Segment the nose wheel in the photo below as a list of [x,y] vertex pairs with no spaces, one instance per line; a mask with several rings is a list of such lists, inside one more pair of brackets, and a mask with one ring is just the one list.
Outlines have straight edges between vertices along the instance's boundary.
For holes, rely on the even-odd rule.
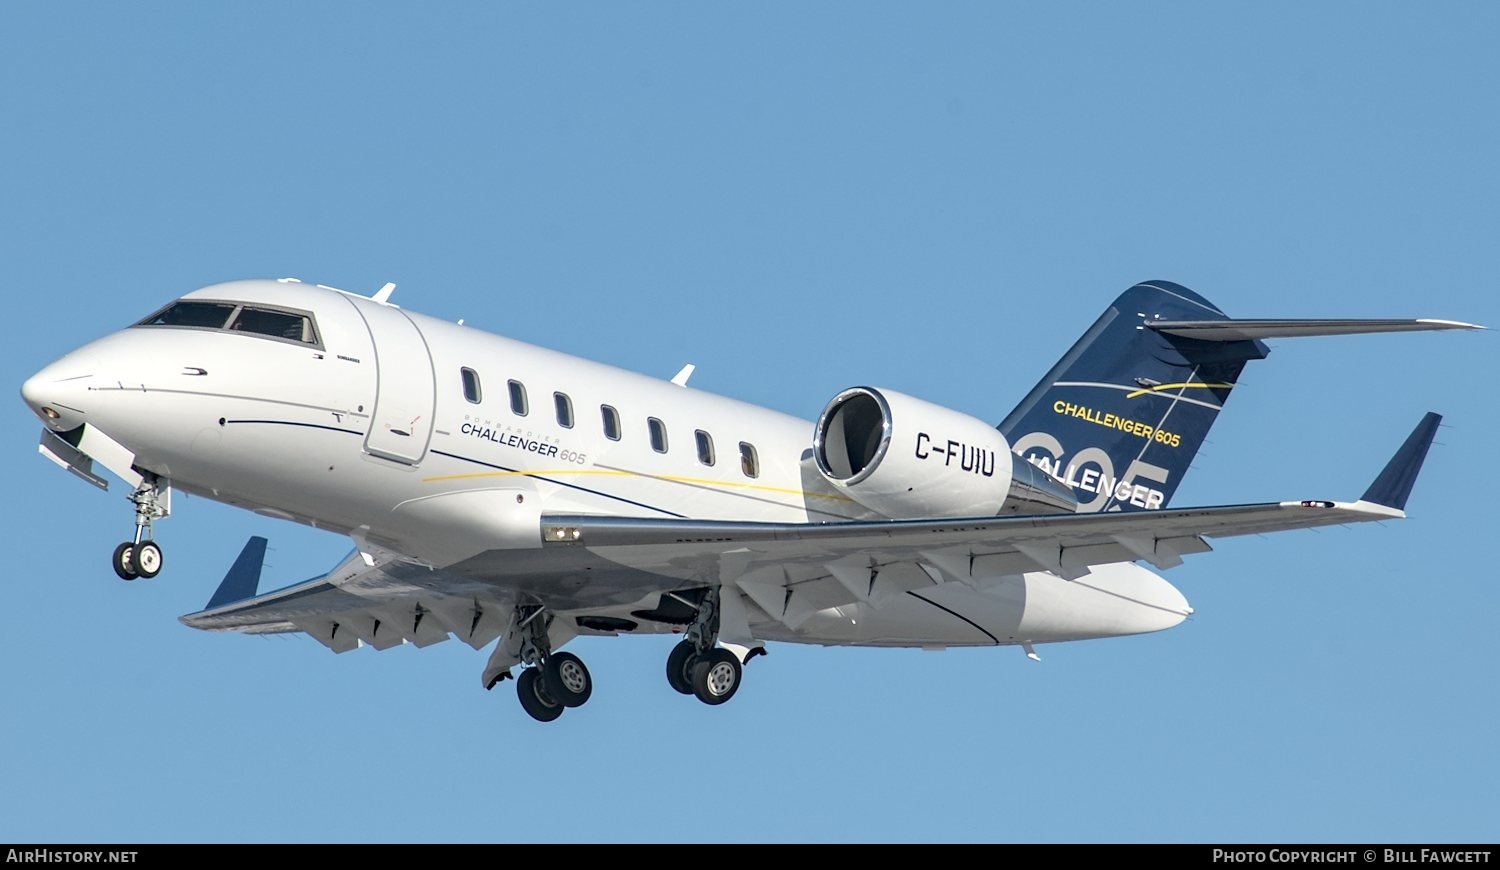
[[154,541],[145,540],[134,546],[131,555],[131,565],[138,576],[147,579],[154,578],[160,571],[163,564],[163,558],[161,548]]
[[115,572],[122,580],[131,581],[140,576],[134,566],[134,543],[127,541],[116,547],[111,560],[112,566]]
[[116,547],[111,560],[112,568],[121,579],[129,581],[139,578],[150,579],[156,577],[163,565],[162,549],[155,542],[147,540],[138,544],[128,541],[121,544]]
[[163,565],[163,555],[160,546],[150,539],[152,521],[169,515],[170,489],[153,476],[145,477],[128,499],[135,505],[136,532],[133,540],[122,543],[116,547],[111,559],[112,569],[121,579],[129,581],[139,578],[153,579],[161,570]]

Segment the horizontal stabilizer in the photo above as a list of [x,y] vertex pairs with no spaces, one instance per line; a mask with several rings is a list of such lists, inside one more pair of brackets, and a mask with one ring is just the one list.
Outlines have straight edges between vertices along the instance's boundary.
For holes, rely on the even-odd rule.
[[254,597],[257,592],[268,540],[262,536],[251,537],[209,601],[204,610],[207,610]]
[[1173,336],[1212,342],[1228,342],[1280,338],[1362,334],[1392,332],[1483,329],[1484,327],[1462,322],[1431,319],[1229,319],[1207,320],[1157,320],[1147,319],[1143,325],[1157,332]]
[[1442,419],[1441,415],[1429,411],[1423,418],[1363,495],[1362,501],[1403,510]]

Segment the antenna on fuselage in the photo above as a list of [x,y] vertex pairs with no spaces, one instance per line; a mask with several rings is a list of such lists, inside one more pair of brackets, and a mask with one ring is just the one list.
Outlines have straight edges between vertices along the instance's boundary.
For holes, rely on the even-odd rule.
[[381,289],[371,296],[376,303],[387,304],[390,297],[396,288],[396,284],[392,282],[387,282]]
[[689,378],[695,370],[695,364],[688,363],[671,379],[671,383],[680,386],[685,387]]

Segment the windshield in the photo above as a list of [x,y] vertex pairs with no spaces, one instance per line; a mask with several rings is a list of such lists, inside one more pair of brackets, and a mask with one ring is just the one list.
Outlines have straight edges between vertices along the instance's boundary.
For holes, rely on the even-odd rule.
[[310,314],[306,312],[269,306],[216,301],[190,300],[178,300],[136,324],[139,327],[172,327],[223,331],[260,336],[295,343],[321,347],[314,320]]
[[306,315],[284,311],[256,308],[247,306],[241,309],[230,324],[230,330],[246,332],[305,343],[313,343],[310,317]]
[[138,323],[142,326],[174,326],[216,329],[223,328],[237,307],[234,303],[179,301]]

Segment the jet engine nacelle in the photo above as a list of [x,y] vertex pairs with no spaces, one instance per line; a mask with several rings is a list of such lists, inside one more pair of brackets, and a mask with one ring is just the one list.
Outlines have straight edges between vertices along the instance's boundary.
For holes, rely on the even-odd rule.
[[991,425],[970,416],[887,389],[855,387],[835,395],[820,415],[815,428],[813,453],[821,475],[860,504],[889,518],[978,517],[1006,514],[1051,514],[1075,512],[1078,503],[1069,488],[1012,452],[1004,436]]

